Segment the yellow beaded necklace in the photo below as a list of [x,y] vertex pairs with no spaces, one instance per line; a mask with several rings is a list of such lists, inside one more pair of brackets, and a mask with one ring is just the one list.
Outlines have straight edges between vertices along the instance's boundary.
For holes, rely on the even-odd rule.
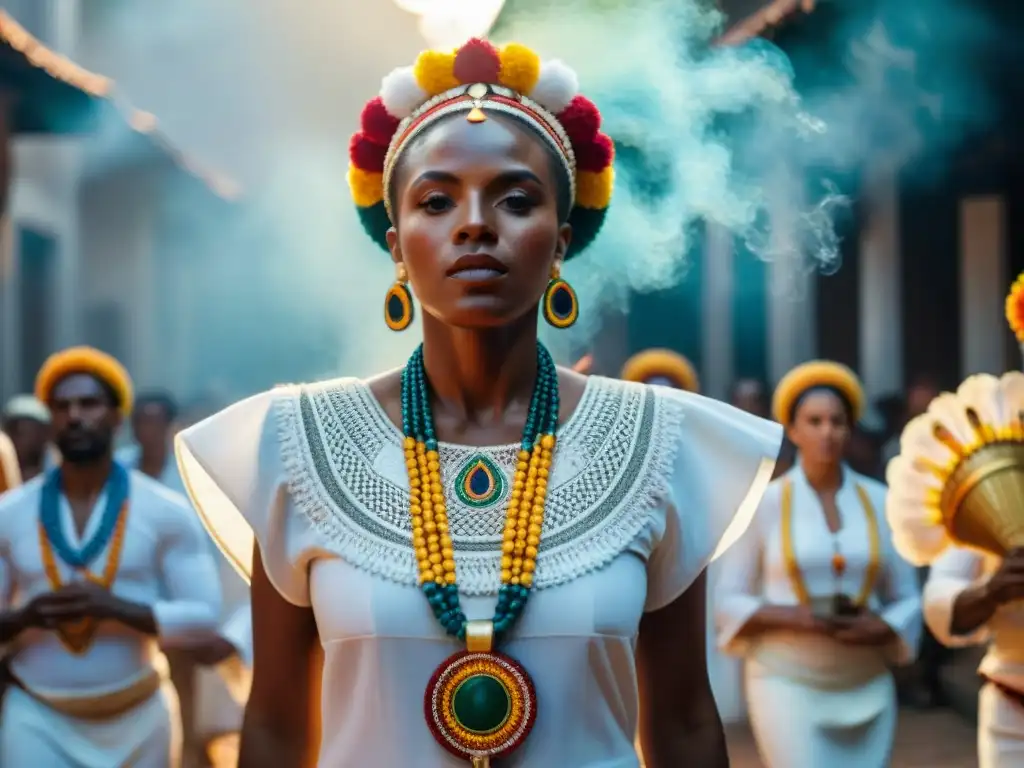
[[412,541],[418,565],[419,583],[437,619],[448,634],[466,642],[466,649],[449,657],[436,670],[427,687],[424,706],[428,727],[442,747],[482,768],[492,759],[511,753],[525,740],[536,718],[536,697],[530,676],[515,660],[494,650],[524,610],[533,585],[544,518],[544,507],[554,448],[559,404],[556,368],[547,350],[539,345],[537,379],[511,489],[501,544],[501,584],[493,620],[469,621],[461,609],[457,583],[455,559],[440,468],[440,456],[430,408],[421,348],[413,354],[403,373],[402,401],[405,460],[409,478]]

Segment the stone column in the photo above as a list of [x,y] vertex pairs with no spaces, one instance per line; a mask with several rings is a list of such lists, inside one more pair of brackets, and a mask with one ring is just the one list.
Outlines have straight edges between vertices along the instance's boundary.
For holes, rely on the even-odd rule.
[[732,321],[733,267],[734,254],[732,234],[724,227],[710,222],[706,224],[703,266],[703,276],[701,302],[702,364],[702,387],[704,394],[724,400],[734,377],[733,323]]
[[960,229],[959,272],[962,376],[983,372],[999,375],[1008,368],[1018,368],[1017,363],[1005,359],[1004,331],[1005,324],[1003,299],[1009,287],[1006,283],[1006,206],[1002,196],[967,197],[959,202]]
[[768,269],[768,321],[767,326],[769,359],[768,372],[772,387],[793,367],[815,356],[817,347],[815,320],[815,289],[814,273],[809,267],[807,254],[803,253],[795,231],[796,217],[800,214],[795,208],[803,197],[796,192],[798,181],[785,174],[779,174],[775,186],[775,193],[769,203],[771,219],[770,245],[774,258]]
[[901,303],[901,258],[899,244],[898,190],[895,171],[890,166],[872,169],[868,177],[865,196],[866,220],[860,236],[859,287],[858,293],[860,325],[859,344],[860,375],[869,399],[901,390],[903,383],[903,341]]

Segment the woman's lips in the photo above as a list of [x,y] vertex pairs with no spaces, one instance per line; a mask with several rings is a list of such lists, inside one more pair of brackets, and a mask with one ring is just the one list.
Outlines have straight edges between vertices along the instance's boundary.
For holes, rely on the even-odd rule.
[[449,276],[455,279],[472,282],[484,282],[498,279],[504,277],[505,273],[493,268],[469,268],[457,271]]
[[464,254],[457,259],[447,271],[447,276],[469,282],[486,282],[496,280],[505,276],[508,271],[507,267],[499,260],[489,254],[482,253]]

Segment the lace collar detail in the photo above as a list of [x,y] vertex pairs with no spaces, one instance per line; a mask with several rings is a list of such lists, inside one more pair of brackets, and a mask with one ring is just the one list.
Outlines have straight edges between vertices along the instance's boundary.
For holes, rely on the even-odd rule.
[[[635,540],[655,512],[665,506],[682,417],[682,403],[658,394],[655,388],[591,376],[579,407],[559,433],[538,557],[537,588],[555,586],[608,564]],[[406,585],[417,584],[415,556],[412,547],[402,438],[364,383],[353,378],[277,389],[275,410],[283,459],[294,504],[324,538],[331,550],[357,567]],[[494,594],[499,584],[501,535],[518,445],[478,448],[442,443],[439,450],[460,587],[468,595]],[[463,470],[480,459],[504,476],[501,490],[484,504],[472,504],[454,488]]]

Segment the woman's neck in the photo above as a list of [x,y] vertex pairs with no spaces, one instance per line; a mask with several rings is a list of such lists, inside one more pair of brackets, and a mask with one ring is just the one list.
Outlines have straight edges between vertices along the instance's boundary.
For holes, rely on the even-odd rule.
[[440,408],[461,419],[472,422],[500,417],[513,403],[526,402],[531,398],[537,373],[537,325],[536,312],[529,312],[521,319],[509,325],[491,329],[467,329],[451,327],[424,313],[423,318],[423,346],[424,364],[435,401]]
[[801,459],[801,469],[807,479],[809,485],[818,493],[829,493],[837,491],[842,484],[843,478],[842,464],[829,462],[821,463],[810,462]]

